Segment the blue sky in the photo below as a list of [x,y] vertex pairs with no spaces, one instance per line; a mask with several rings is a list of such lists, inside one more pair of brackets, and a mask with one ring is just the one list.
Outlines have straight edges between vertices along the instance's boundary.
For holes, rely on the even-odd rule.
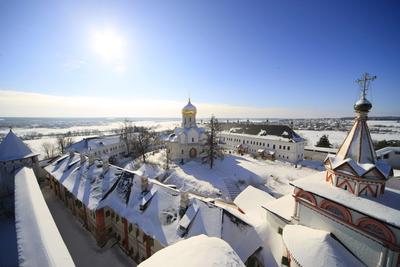
[[[54,114],[48,102],[56,96],[63,108],[58,115],[69,115],[118,116],[133,115],[172,116],[190,94],[197,107],[221,116],[236,117],[242,109],[245,116],[302,117],[337,116],[352,115],[352,106],[359,93],[355,80],[365,71],[378,76],[369,97],[374,103],[373,115],[400,115],[399,101],[400,97],[400,1],[394,1],[225,1],[221,0],[143,1],[0,1],[0,89],[0,114],[18,116]],[[118,54],[108,57],[96,50],[96,35],[107,31],[113,40],[117,40]],[[84,104],[78,106],[66,103],[91,98],[103,103],[94,113],[86,110]],[[106,99],[114,102],[126,101],[127,115],[121,110],[115,112],[103,106]],[[138,102],[145,103],[140,112],[133,108]],[[34,107],[33,99],[42,105]],[[21,98],[30,99],[22,105]],[[87,106],[93,110],[95,102]],[[154,111],[154,100],[159,104]],[[171,108],[162,109],[163,103]]]

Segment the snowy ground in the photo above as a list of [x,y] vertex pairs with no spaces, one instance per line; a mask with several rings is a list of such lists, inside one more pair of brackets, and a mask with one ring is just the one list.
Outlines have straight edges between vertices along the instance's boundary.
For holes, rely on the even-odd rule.
[[[348,133],[347,131],[338,131],[326,130],[322,131],[306,130],[298,130],[297,133],[307,140],[307,146],[315,146],[318,141],[322,135],[327,135],[330,142],[334,148],[338,148],[343,142]],[[400,132],[393,132],[391,133],[371,133],[371,136],[374,141],[389,140],[400,140]]]
[[90,233],[84,229],[81,225],[73,216],[61,201],[57,199],[47,186],[42,191],[49,209],[65,243],[73,259],[76,266],[94,266],[99,267],[103,266],[106,267],[113,266],[111,267],[126,266],[136,266],[135,262],[123,253],[121,249],[116,245],[110,248],[99,248]]
[[[177,164],[171,164],[170,168],[163,183],[176,185],[179,189],[207,196],[216,197],[220,197],[231,200],[249,185],[259,188],[276,196],[280,196],[291,192],[292,188],[289,184],[290,181],[305,177],[318,171],[311,168],[299,166],[297,168],[292,164],[279,161],[274,162],[260,159],[255,159],[249,156],[243,156],[231,154],[225,156],[224,160],[217,160],[213,169],[210,169],[208,165],[200,163],[199,161],[189,161],[183,165]],[[157,164],[161,167],[151,167],[156,170],[161,171],[163,166],[165,166],[165,156],[164,151],[148,156],[148,161]],[[305,161],[305,166],[321,167],[318,163]],[[138,168],[130,163],[126,167],[133,169]]]

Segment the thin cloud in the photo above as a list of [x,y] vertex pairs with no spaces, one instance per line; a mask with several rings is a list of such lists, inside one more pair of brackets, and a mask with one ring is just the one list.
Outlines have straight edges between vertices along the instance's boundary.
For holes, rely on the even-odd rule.
[[64,69],[69,72],[72,71],[77,70],[81,68],[85,65],[86,65],[86,61],[82,59],[73,59],[69,60],[63,64]]
[[[186,104],[186,101],[142,99],[135,98],[101,97],[77,96],[61,96],[36,93],[5,90],[0,90],[0,115],[5,116],[53,117],[180,117],[181,108]],[[206,118],[211,116],[211,114],[221,118],[299,118],[322,117],[332,117],[345,116],[343,114],[328,113],[333,111],[331,109],[324,112],[307,108],[295,108],[291,109],[275,107],[265,108],[219,104],[198,103],[194,101],[198,111],[198,117]]]

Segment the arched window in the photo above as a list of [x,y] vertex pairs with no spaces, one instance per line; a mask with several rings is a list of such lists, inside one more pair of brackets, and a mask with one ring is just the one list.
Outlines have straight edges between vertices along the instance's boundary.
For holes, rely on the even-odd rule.
[[313,205],[316,206],[317,203],[315,198],[311,193],[304,191],[300,189],[300,190],[295,193],[295,196],[299,198],[303,199],[309,202]]
[[350,212],[344,207],[333,202],[326,200],[325,200],[321,202],[320,208],[324,210],[334,216],[344,221],[351,223],[352,221],[352,217]]
[[392,243],[396,243],[396,239],[393,233],[388,227],[381,223],[375,220],[366,217],[359,219],[359,220],[357,224],[358,227],[366,232],[367,232],[374,236]]

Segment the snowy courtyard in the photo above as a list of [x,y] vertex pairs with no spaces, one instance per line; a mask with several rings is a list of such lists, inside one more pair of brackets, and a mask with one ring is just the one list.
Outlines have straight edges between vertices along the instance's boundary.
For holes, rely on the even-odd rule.
[[127,256],[119,249],[117,245],[111,246],[115,243],[110,240],[104,248],[98,247],[91,234],[83,228],[83,227],[74,217],[61,201],[56,198],[51,190],[46,186],[42,191],[49,209],[64,241],[71,255],[76,266],[92,266],[101,267],[101,266],[108,267],[110,266],[114,267],[123,266],[136,266],[136,263]]
[[[232,154],[226,154],[224,160],[217,160],[213,169],[197,160],[190,161],[182,165],[175,163],[170,164],[170,169],[166,172],[163,168],[165,165],[165,152],[161,151],[148,156],[148,164],[141,166],[138,171],[147,175],[152,178],[159,177],[164,183],[174,185],[179,189],[206,196],[213,197],[220,197],[228,200],[232,200],[249,185],[259,188],[277,197],[290,193],[292,188],[289,184],[290,181],[305,177],[318,171],[309,167],[297,166],[286,162],[257,159],[247,155],[243,156]],[[130,163],[124,167],[134,170],[137,170],[137,164]],[[315,162],[303,161],[308,166],[318,166]]]

